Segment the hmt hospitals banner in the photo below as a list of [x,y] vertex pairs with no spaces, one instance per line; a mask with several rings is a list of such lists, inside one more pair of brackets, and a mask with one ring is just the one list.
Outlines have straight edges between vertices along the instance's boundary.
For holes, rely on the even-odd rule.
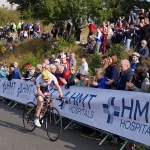
[[[145,144],[150,146],[150,140],[149,142],[150,134],[150,94],[146,93],[136,92],[123,91],[111,90],[98,89],[85,87],[79,87],[73,86],[66,90],[63,86],[62,89],[63,93],[66,100],[65,104],[60,108],[60,101],[56,101],[52,104],[59,110],[61,115],[74,120],[108,132],[113,133],[126,138],[140,143]],[[35,94],[35,85],[30,82],[20,80],[16,80],[8,81],[5,79],[0,79],[0,96],[2,96],[25,104],[30,101],[36,103]],[[52,97],[58,97],[58,92],[55,87],[50,89],[50,94],[51,92]]]

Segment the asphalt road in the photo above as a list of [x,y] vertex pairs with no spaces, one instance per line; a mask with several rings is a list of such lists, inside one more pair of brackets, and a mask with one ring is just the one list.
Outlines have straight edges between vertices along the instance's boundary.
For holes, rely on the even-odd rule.
[[36,128],[32,133],[26,132],[23,127],[22,118],[23,109],[17,108],[18,107],[12,108],[1,102],[0,103],[0,150],[114,150],[115,148],[110,147],[113,145],[109,145],[105,144],[101,146],[97,146],[100,141],[101,140],[92,139],[89,137],[83,135],[79,132],[75,130],[67,129],[68,130],[63,130],[60,138],[55,142],[53,142],[49,141],[46,133],[44,129],[44,127],[40,128]]

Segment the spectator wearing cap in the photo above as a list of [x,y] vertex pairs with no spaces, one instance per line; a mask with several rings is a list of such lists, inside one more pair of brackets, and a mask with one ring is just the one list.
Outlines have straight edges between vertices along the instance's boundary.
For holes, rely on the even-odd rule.
[[52,53],[51,56],[50,60],[49,58],[49,63],[52,64],[54,64],[54,60],[56,59],[55,53]]
[[60,63],[60,59],[55,59],[54,61],[54,65],[57,67]]
[[80,72],[84,71],[88,72],[88,65],[86,60],[86,56],[83,56],[81,60],[82,62]]
[[59,75],[59,72],[56,66],[57,65],[51,64],[50,66],[50,70],[52,74],[56,77]]
[[132,70],[134,71],[134,70],[136,66],[137,63],[138,65],[139,61],[139,57],[140,57],[139,53],[136,52],[132,54],[132,58],[131,65]]
[[21,79],[21,76],[17,68],[15,68],[14,64],[11,64],[9,67],[9,74],[7,78],[9,79],[7,80],[16,79]]
[[142,40],[141,43],[141,48],[139,50],[140,57],[140,61],[145,60],[147,60],[149,55],[149,50],[147,46],[147,41],[146,40]]
[[64,53],[61,57],[61,64],[62,64],[67,68],[65,69],[69,70],[70,65],[66,60],[66,55]]
[[73,53],[72,52],[71,57],[70,66],[72,66],[76,67],[76,63],[75,54]]
[[31,66],[30,62],[29,64],[28,62],[25,66],[26,71],[24,75],[23,74],[23,78],[27,78],[29,74],[29,69]]
[[59,73],[57,77],[57,78],[59,85],[65,85],[66,83],[67,81],[68,83],[68,78],[70,73],[68,69],[65,68],[63,64],[61,64],[57,66]]
[[74,85],[79,86],[83,86],[85,78],[87,77],[88,73],[86,70],[82,70],[84,71],[80,72],[80,80],[77,78],[74,79],[74,80],[76,84]]

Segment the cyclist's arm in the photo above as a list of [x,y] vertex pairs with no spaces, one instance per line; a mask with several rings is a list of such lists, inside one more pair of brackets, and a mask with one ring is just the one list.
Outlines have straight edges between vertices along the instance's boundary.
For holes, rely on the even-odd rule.
[[45,97],[40,89],[40,87],[37,87],[36,86],[38,95],[43,97],[44,98]]
[[60,97],[64,96],[62,94],[62,92],[61,87],[60,87],[58,83],[54,85],[57,87]]

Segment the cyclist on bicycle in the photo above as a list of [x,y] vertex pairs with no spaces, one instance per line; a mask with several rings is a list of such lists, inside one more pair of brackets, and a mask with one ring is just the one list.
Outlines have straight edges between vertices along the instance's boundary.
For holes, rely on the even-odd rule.
[[62,99],[63,102],[62,91],[55,76],[48,71],[49,70],[44,70],[43,72],[42,70],[41,76],[40,74],[36,80],[36,84],[37,94],[36,93],[37,101],[36,114],[34,122],[37,127],[41,127],[41,125],[39,119],[39,118],[43,104],[45,96],[43,93],[48,92],[49,92],[49,87],[52,82],[53,85],[53,82],[58,90],[59,94]]

